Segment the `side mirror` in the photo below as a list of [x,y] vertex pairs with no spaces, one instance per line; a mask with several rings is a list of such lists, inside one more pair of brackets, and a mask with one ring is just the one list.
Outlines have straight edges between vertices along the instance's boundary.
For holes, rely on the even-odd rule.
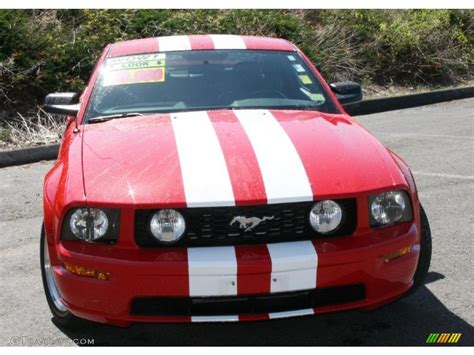
[[43,109],[48,113],[55,114],[71,116],[75,117],[79,111],[80,106],[79,101],[80,94],[76,93],[51,93],[46,96]]
[[337,98],[341,104],[345,104],[360,101],[362,100],[362,91],[361,86],[357,83],[349,81],[345,82],[341,82],[331,83],[330,86],[331,90],[335,93]]

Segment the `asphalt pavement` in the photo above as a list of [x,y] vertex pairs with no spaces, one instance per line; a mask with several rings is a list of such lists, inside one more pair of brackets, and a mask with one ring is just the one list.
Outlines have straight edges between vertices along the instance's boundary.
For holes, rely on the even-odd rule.
[[182,324],[137,324],[125,329],[91,323],[75,331],[64,329],[53,323],[42,289],[39,262],[39,239],[42,216],[41,196],[43,175],[52,167],[52,161],[0,169],[0,272],[1,282],[0,303],[0,345],[160,345],[424,345],[429,333],[462,333],[459,345],[474,345],[473,264],[472,254],[473,250],[474,124],[474,98],[411,109],[357,117],[360,122],[408,162],[414,173],[420,196],[431,224],[433,239],[433,258],[426,284],[416,293],[375,311],[369,312],[352,311],[316,316],[248,323]]

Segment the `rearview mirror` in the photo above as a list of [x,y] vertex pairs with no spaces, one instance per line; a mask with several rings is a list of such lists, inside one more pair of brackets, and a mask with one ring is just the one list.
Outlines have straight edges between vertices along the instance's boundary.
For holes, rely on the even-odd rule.
[[79,111],[80,106],[79,101],[80,94],[68,92],[69,93],[51,93],[46,96],[43,109],[48,113],[55,114],[71,116],[75,117]]
[[330,86],[331,90],[335,93],[337,98],[341,104],[345,104],[362,100],[362,91],[361,86],[357,83],[350,81],[345,82],[341,82],[331,83]]

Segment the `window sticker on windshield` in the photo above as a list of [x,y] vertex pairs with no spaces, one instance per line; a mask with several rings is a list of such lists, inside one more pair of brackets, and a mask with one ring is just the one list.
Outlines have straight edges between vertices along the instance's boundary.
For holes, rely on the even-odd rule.
[[166,53],[152,53],[150,54],[145,54],[112,58],[107,59],[106,66],[106,70],[104,73],[103,85],[108,86],[127,85],[131,84],[150,83],[165,82]]
[[323,95],[319,93],[311,93],[310,95],[310,99],[313,101],[317,102],[321,104],[325,102],[325,100],[324,95]]
[[104,74],[103,86],[113,86],[134,84],[147,83],[156,83],[165,81],[165,67],[155,67],[157,68],[150,67],[152,68],[120,70],[109,71]]
[[130,56],[111,58],[107,60],[107,69],[111,71],[120,70],[124,70],[144,68],[149,68],[164,67],[166,62],[166,58],[165,53],[156,53],[154,54],[146,54]]
[[294,64],[293,66],[297,72],[305,72],[305,70],[303,66],[299,64]]
[[312,84],[312,82],[309,76],[307,75],[299,75],[299,77],[302,83],[308,85],[308,84]]
[[288,55],[287,58],[291,61],[295,61],[296,60],[294,56],[292,55]]

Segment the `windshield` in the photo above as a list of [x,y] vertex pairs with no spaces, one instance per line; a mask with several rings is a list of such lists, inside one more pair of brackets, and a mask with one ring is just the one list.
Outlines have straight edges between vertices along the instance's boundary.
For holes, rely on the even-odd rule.
[[338,113],[337,109],[314,74],[299,55],[295,52],[252,50],[209,50],[207,51],[187,51],[146,54],[111,58],[107,59],[91,98],[86,115],[86,120],[98,116],[132,113],[158,113],[200,110],[256,108],[275,109],[303,109],[316,110],[329,113]]

